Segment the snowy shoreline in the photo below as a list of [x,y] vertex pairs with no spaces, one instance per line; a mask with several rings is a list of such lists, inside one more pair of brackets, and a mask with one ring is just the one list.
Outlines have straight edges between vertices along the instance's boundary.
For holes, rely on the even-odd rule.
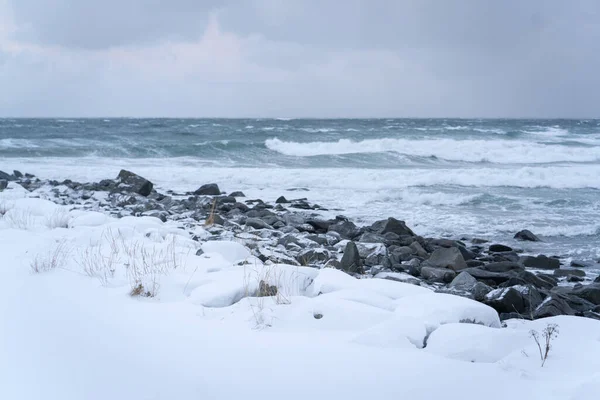
[[[265,385],[291,398],[342,396],[356,399],[377,392],[377,398],[396,398],[401,395],[416,399],[451,393],[462,398],[503,398],[512,390],[529,398],[562,399],[587,399],[597,390],[600,353],[599,286],[582,268],[563,267],[557,259],[524,255],[498,244],[419,237],[401,221],[390,218],[362,228],[343,217],[330,220],[320,218],[319,207],[302,198],[269,202],[244,198],[242,193],[222,194],[216,185],[206,185],[191,193],[157,193],[148,180],[123,170],[118,179],[92,183],[44,181],[29,175],[0,173],[0,221],[0,252],[3,256],[0,288],[4,319],[2,359],[8,361],[3,375],[6,398],[74,398],[163,398],[199,396],[203,398],[226,398],[243,394],[249,398],[263,398]],[[542,333],[550,323],[561,327],[546,364],[542,369],[530,329]],[[511,379],[512,387],[489,392],[489,386],[499,379]],[[423,376],[445,377],[436,386]],[[352,379],[352,372],[369,372],[362,380]],[[310,383],[297,381],[310,368]],[[392,385],[400,375],[408,378],[402,385]],[[30,376],[40,377],[36,384],[24,384]],[[384,388],[374,385],[378,381],[388,383]],[[228,377],[224,375],[229,367],[235,372]],[[307,195],[298,187],[298,198]]]

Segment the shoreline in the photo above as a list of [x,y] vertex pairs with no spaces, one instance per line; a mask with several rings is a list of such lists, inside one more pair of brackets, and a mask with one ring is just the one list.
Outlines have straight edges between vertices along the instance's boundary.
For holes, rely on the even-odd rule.
[[[194,191],[179,194],[168,189],[165,193],[158,193],[151,182],[132,172],[122,170],[117,178],[88,183],[46,180],[16,171],[12,174],[0,172],[0,188],[13,182],[27,189],[31,194],[71,208],[100,212],[119,218],[127,216],[150,217],[178,223],[195,241],[238,240],[249,249],[252,255],[264,263],[285,264],[320,269],[329,267],[341,270],[360,279],[375,278],[398,281],[476,300],[494,308],[502,320],[513,318],[535,319],[558,315],[576,315],[600,319],[600,278],[586,272],[599,266],[575,261],[566,266],[556,257],[523,255],[521,250],[475,238],[450,239],[423,237],[416,234],[403,222],[390,217],[366,226],[359,226],[342,215],[323,220],[318,211],[330,211],[307,200],[307,189],[297,188],[272,202],[246,198],[242,192],[222,193],[217,184],[206,184]],[[194,236],[193,231],[199,227],[204,228],[210,235],[202,239]],[[524,231],[523,240],[539,240],[530,232]]]

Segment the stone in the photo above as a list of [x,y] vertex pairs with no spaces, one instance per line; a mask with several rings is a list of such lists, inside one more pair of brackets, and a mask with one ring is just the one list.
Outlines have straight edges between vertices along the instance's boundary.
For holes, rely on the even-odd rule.
[[464,247],[459,245],[457,247],[461,253],[463,257],[464,260],[467,261],[475,259],[475,254]]
[[577,260],[572,260],[570,264],[571,267],[576,268],[585,268],[592,267],[594,263]]
[[8,181],[5,179],[0,179],[0,191],[2,191],[7,188],[8,184]]
[[261,219],[257,218],[249,218],[245,220],[245,225],[251,227],[255,229],[271,229],[273,228]]
[[420,257],[424,258],[428,257],[429,254],[424,249],[419,242],[415,241],[408,246],[413,250],[413,254],[415,254]]
[[485,304],[489,305],[500,313],[507,313],[516,312],[520,314],[534,310],[538,305],[542,303],[542,295],[532,286],[520,286],[496,289],[486,295]]
[[455,278],[456,274],[453,270],[442,268],[427,267],[423,267],[420,272],[421,276],[425,279],[431,282],[450,283]]
[[473,238],[472,240],[471,238],[471,243],[476,244],[484,244],[489,242],[488,240],[477,238]]
[[462,290],[470,290],[477,284],[477,280],[472,276],[468,272],[462,271],[450,282],[449,287]]
[[581,298],[590,302],[595,305],[600,305],[600,283],[594,283],[576,288],[571,291],[571,294]]
[[583,314],[584,317],[593,319],[600,320],[600,313],[598,313],[590,311],[585,311]]
[[497,285],[507,281],[515,276],[513,272],[504,273],[492,272],[481,269],[479,268],[468,268],[463,271],[467,272],[476,279],[481,281],[492,282]]
[[411,260],[413,257],[413,249],[407,246],[390,246],[388,249],[388,255],[392,264],[398,264],[407,261]]
[[321,248],[315,249],[308,249],[304,250],[297,255],[296,259],[301,265],[306,266],[313,264],[324,263],[331,258],[329,251],[325,249]]
[[521,230],[515,234],[514,238],[519,240],[537,242],[541,240],[534,234],[531,231],[527,230]]
[[365,232],[360,236],[359,241],[359,242],[368,243],[384,243],[386,239],[382,235],[370,232]]
[[244,193],[240,191],[235,191],[231,193],[230,192],[229,196],[234,197],[246,197]]
[[316,232],[319,233],[325,233],[328,231],[329,227],[331,224],[331,222],[322,220],[310,219],[312,220],[307,220],[306,223],[307,223],[314,227]]
[[2,171],[0,171],[0,179],[8,181],[13,181],[17,179],[12,175]]
[[482,302],[484,301],[487,294],[492,291],[491,287],[481,282],[477,282],[470,291],[472,295],[474,300]]
[[262,279],[259,283],[259,287],[257,295],[257,297],[265,297],[276,296],[278,292],[278,290],[277,286],[273,285],[269,285],[268,283],[263,280]]
[[290,203],[292,202],[288,200],[283,196],[281,196],[275,200],[276,204],[285,204]]
[[509,252],[496,252],[491,255],[492,259],[496,262],[510,261],[511,262],[518,262],[520,261],[520,257],[516,252],[512,251],[507,251]]
[[519,272],[524,270],[522,266],[517,263],[508,261],[503,261],[501,262],[495,262],[483,265],[481,268],[487,271],[494,272],[504,272],[515,271]]
[[544,255],[540,255],[536,257],[530,256],[525,256],[521,257],[521,262],[525,267],[535,269],[558,269],[560,266],[560,261],[555,258],[550,258]]
[[391,217],[386,220],[377,221],[371,226],[371,230],[384,235],[389,232],[394,233],[400,236],[415,236],[414,232],[409,228],[407,227],[405,222]]
[[459,249],[455,247],[447,248],[442,247],[435,250],[427,261],[431,266],[441,268],[448,268],[452,269],[456,271],[461,270],[468,268],[468,267]]
[[210,184],[205,184],[201,186],[195,192],[194,190],[194,195],[203,196],[216,196],[221,194],[221,192],[217,184],[215,183],[208,183]]
[[565,300],[556,295],[549,295],[533,312],[533,318],[536,319],[556,316],[563,315],[575,315],[575,312],[569,305]]
[[[119,173],[117,180],[119,180],[121,184],[127,186],[130,191],[146,197],[152,192],[153,186],[152,182],[132,172],[123,169]],[[99,183],[102,184],[102,182]]]
[[344,251],[343,256],[340,262],[340,269],[346,272],[351,273],[362,273],[362,263],[357,246],[353,241],[349,241],[346,246]]
[[338,232],[342,238],[352,240],[356,238],[360,233],[360,231],[355,224],[350,221],[342,221],[337,223],[329,225],[328,231]]
[[[17,170],[13,170],[13,175],[16,179],[20,179],[24,177],[23,173]],[[31,177],[33,177],[32,175]]]
[[510,247],[500,244],[493,244],[489,246],[488,251],[491,252],[509,252],[514,250]]
[[197,250],[195,254],[197,255],[195,256],[200,256],[204,254],[204,252],[201,248]]
[[553,275],[556,277],[568,277],[572,276],[581,277],[585,277],[586,275],[585,271],[580,270],[576,269],[557,269],[553,271]]

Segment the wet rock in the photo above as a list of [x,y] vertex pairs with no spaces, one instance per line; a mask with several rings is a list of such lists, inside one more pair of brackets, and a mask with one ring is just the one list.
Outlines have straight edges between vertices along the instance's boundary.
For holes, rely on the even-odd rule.
[[221,192],[217,184],[215,183],[208,183],[210,184],[205,184],[201,186],[195,192],[194,190],[194,195],[203,196],[216,196],[221,194]]
[[439,268],[449,268],[455,271],[462,270],[468,268],[468,267],[459,249],[455,247],[447,248],[442,247],[435,250],[427,261],[429,265]]
[[474,300],[478,301],[483,302],[488,293],[492,291],[491,287],[481,282],[477,282],[470,291],[472,295]]
[[388,249],[388,256],[392,264],[399,264],[405,261],[410,261],[413,257],[413,249],[407,246],[390,246]]
[[[17,170],[13,170],[13,175],[16,179],[20,179],[24,177],[23,173]],[[34,176],[29,176],[32,177]]]
[[471,243],[476,244],[484,244],[489,242],[488,240],[477,238],[473,238],[472,240],[471,238]]
[[275,200],[276,204],[287,204],[292,202],[288,200],[283,196],[281,196]]
[[556,295],[549,295],[533,312],[533,318],[536,319],[556,316],[563,315],[575,315],[575,312],[569,305],[565,300]]
[[246,197],[244,193],[240,191],[235,191],[231,193],[230,192],[229,196],[234,197]]
[[0,191],[2,191],[7,188],[8,184],[8,181],[5,179],[0,179]]
[[342,238],[352,240],[356,238],[361,233],[357,226],[353,223],[349,221],[342,221],[330,225],[327,231],[331,231],[339,233]]
[[153,186],[152,182],[132,172],[125,170],[121,170],[118,175],[117,180],[121,183],[120,188],[125,188],[129,191],[139,194],[146,197],[152,192]]
[[587,275],[584,271],[576,269],[557,269],[553,271],[553,275],[558,278],[563,277],[568,277],[573,276],[580,277],[584,277]]
[[592,283],[592,284],[579,287],[572,290],[570,294],[574,295],[590,302],[595,305],[600,305],[600,283]]
[[273,229],[273,228],[261,219],[257,218],[249,218],[245,220],[245,225],[251,227],[255,229]]
[[514,271],[519,272],[524,270],[522,266],[517,263],[508,261],[504,261],[500,262],[495,262],[488,264],[482,266],[481,268],[487,271],[494,272],[505,272]]
[[507,313],[516,312],[520,314],[532,311],[542,303],[543,299],[541,293],[531,285],[525,286],[520,285],[511,287],[496,289],[486,295],[485,303],[495,309],[500,313]]
[[328,230],[331,224],[331,222],[322,220],[310,219],[312,220],[307,220],[306,222],[315,228],[315,232],[320,233],[326,233]]
[[495,252],[509,252],[514,250],[511,247],[500,244],[493,244],[489,246],[488,251],[492,253]]
[[464,260],[467,261],[475,259],[475,254],[464,247],[459,245],[457,247],[461,253],[463,257]]
[[3,171],[0,171],[0,179],[8,181],[13,181],[17,179],[14,176]]
[[296,259],[301,265],[305,266],[317,264],[322,264],[329,260],[331,256],[328,250],[321,248],[317,248],[315,249],[307,249],[303,251],[296,256]]
[[514,273],[504,273],[492,272],[488,271],[478,268],[468,268],[463,271],[467,272],[476,279],[480,281],[491,282],[496,285],[505,282],[514,277]]
[[340,269],[346,272],[351,273],[362,273],[363,269],[361,260],[358,249],[355,243],[351,241],[349,241],[346,246],[344,251],[343,256],[340,262]]
[[585,268],[592,267],[594,264],[590,262],[583,261],[577,260],[572,260],[570,264],[571,267],[576,268]]
[[449,283],[456,277],[456,272],[452,270],[444,268],[427,267],[423,267],[420,272],[421,276],[425,279],[430,282]]
[[491,255],[495,263],[496,262],[501,262],[505,261],[514,262],[519,262],[520,258],[520,257],[517,253],[513,251],[508,251],[510,252],[498,252],[494,253]]
[[386,220],[381,220],[374,223],[370,228],[371,231],[384,235],[389,232],[394,233],[400,236],[415,236],[414,232],[409,228],[407,226],[405,222],[391,217]]
[[418,241],[414,241],[408,246],[413,250],[413,254],[415,254],[420,257],[425,258],[426,258],[430,255],[427,252],[421,245]]
[[519,240],[537,242],[541,240],[534,234],[531,231],[527,230],[522,230],[515,234],[514,238]]
[[554,258],[550,258],[544,255],[540,255],[536,257],[530,256],[525,256],[521,257],[521,262],[525,267],[535,269],[558,269],[560,266],[560,261]]

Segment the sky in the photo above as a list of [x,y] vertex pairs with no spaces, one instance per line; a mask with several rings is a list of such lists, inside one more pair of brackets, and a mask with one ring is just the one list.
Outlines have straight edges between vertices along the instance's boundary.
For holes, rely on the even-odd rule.
[[600,117],[600,4],[597,0],[289,0],[102,0],[0,0],[0,116],[9,117],[390,117],[490,117],[587,118]]

